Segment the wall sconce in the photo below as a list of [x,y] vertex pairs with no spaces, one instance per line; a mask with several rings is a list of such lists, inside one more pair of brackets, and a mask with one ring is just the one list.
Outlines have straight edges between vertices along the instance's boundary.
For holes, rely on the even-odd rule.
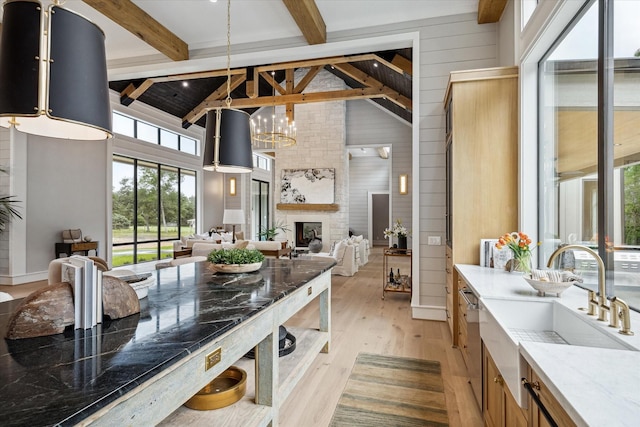
[[229,195],[232,196],[236,196],[236,179],[235,177],[231,177],[229,180]]
[[400,175],[399,176],[399,194],[404,195],[408,194],[408,175],[406,174],[402,174]]

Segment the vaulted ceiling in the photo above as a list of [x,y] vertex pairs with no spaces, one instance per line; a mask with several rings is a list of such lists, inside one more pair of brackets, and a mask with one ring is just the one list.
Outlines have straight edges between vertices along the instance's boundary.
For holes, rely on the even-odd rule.
[[[227,0],[210,1],[202,0],[68,0],[64,6],[91,19],[105,31],[110,83],[110,88],[119,93],[122,104],[142,102],[178,117],[185,129],[194,124],[204,126],[205,111],[224,104],[227,93],[226,50]],[[410,48],[376,50],[350,55],[310,58],[279,63],[253,62],[248,58],[239,66],[232,64],[230,88],[233,106],[251,113],[263,106],[285,105],[288,114],[295,115],[295,104],[333,100],[370,99],[403,120],[411,123],[412,89],[412,53]],[[231,56],[252,46],[264,44],[265,50],[285,41],[289,45],[321,45],[343,31],[461,13],[478,12],[478,23],[497,22],[508,0],[375,0],[231,0]],[[309,93],[304,89],[323,68],[345,81],[346,90]],[[305,77],[294,80],[293,75],[296,70]]]

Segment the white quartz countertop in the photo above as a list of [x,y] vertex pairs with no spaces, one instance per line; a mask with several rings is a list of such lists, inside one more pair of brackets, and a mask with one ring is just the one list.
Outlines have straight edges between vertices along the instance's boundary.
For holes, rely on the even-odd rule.
[[[578,426],[637,426],[640,418],[640,351],[585,347],[581,346],[532,342],[519,342],[520,355],[534,368],[562,406]],[[456,269],[476,295],[482,299],[532,300],[532,302],[551,299],[585,316],[578,308],[587,306],[587,292],[575,286],[564,291],[559,298],[554,296],[539,297],[534,289],[519,274],[472,265],[455,265]],[[621,336],[616,329],[608,327],[608,322],[599,322],[590,316],[585,319],[606,334],[611,334],[631,347],[640,350],[640,313],[631,310],[631,329],[636,332],[634,336]]]
[[640,421],[640,392],[638,388],[640,383],[640,352],[529,342],[522,342],[520,352],[556,397],[565,410],[578,426],[621,426],[637,427]]

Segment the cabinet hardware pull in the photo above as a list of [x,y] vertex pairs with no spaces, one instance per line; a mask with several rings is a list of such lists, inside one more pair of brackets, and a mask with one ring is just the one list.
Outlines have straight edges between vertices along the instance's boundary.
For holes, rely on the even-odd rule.
[[540,398],[535,392],[534,389],[540,390],[540,385],[537,381],[533,383],[529,382],[526,378],[522,378],[521,382],[523,386],[528,392],[534,401],[541,411],[547,421],[551,427],[558,427],[558,425],[553,419],[551,415],[546,408]]
[[502,385],[504,385],[504,380],[502,376],[503,375],[499,375],[495,377],[494,376],[493,382]]

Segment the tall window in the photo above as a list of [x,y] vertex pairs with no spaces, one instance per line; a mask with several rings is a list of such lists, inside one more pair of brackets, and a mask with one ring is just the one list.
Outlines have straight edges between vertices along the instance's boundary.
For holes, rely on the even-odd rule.
[[187,170],[120,156],[113,156],[113,195],[112,218],[113,265],[118,266],[168,258],[172,257],[172,241],[178,239],[185,234],[193,234],[196,226],[196,185],[195,172]]
[[[640,291],[629,291],[629,285],[637,282],[640,269],[640,134],[637,130],[640,119],[640,27],[636,24],[640,12],[640,1],[610,0],[613,7],[613,25],[608,35],[599,26],[599,2],[590,1],[540,63],[540,207],[539,218],[540,234],[544,241],[540,260],[545,260],[560,243],[574,242],[600,249],[607,266],[607,296],[620,296],[636,309],[640,309]],[[613,37],[613,51],[610,57],[613,68],[613,84],[607,84],[603,74],[602,97],[598,97],[598,38]],[[595,289],[595,264],[589,256],[577,253],[576,267],[582,271],[587,287]],[[610,133],[598,126],[598,114],[609,114],[613,119]],[[605,212],[604,218],[599,221],[600,212]],[[611,95],[613,103],[604,102]]]
[[113,112],[113,131],[118,134],[141,140],[150,143],[159,145],[189,154],[198,155],[198,149],[199,145],[197,140],[159,127],[155,125],[125,115],[117,112]]

